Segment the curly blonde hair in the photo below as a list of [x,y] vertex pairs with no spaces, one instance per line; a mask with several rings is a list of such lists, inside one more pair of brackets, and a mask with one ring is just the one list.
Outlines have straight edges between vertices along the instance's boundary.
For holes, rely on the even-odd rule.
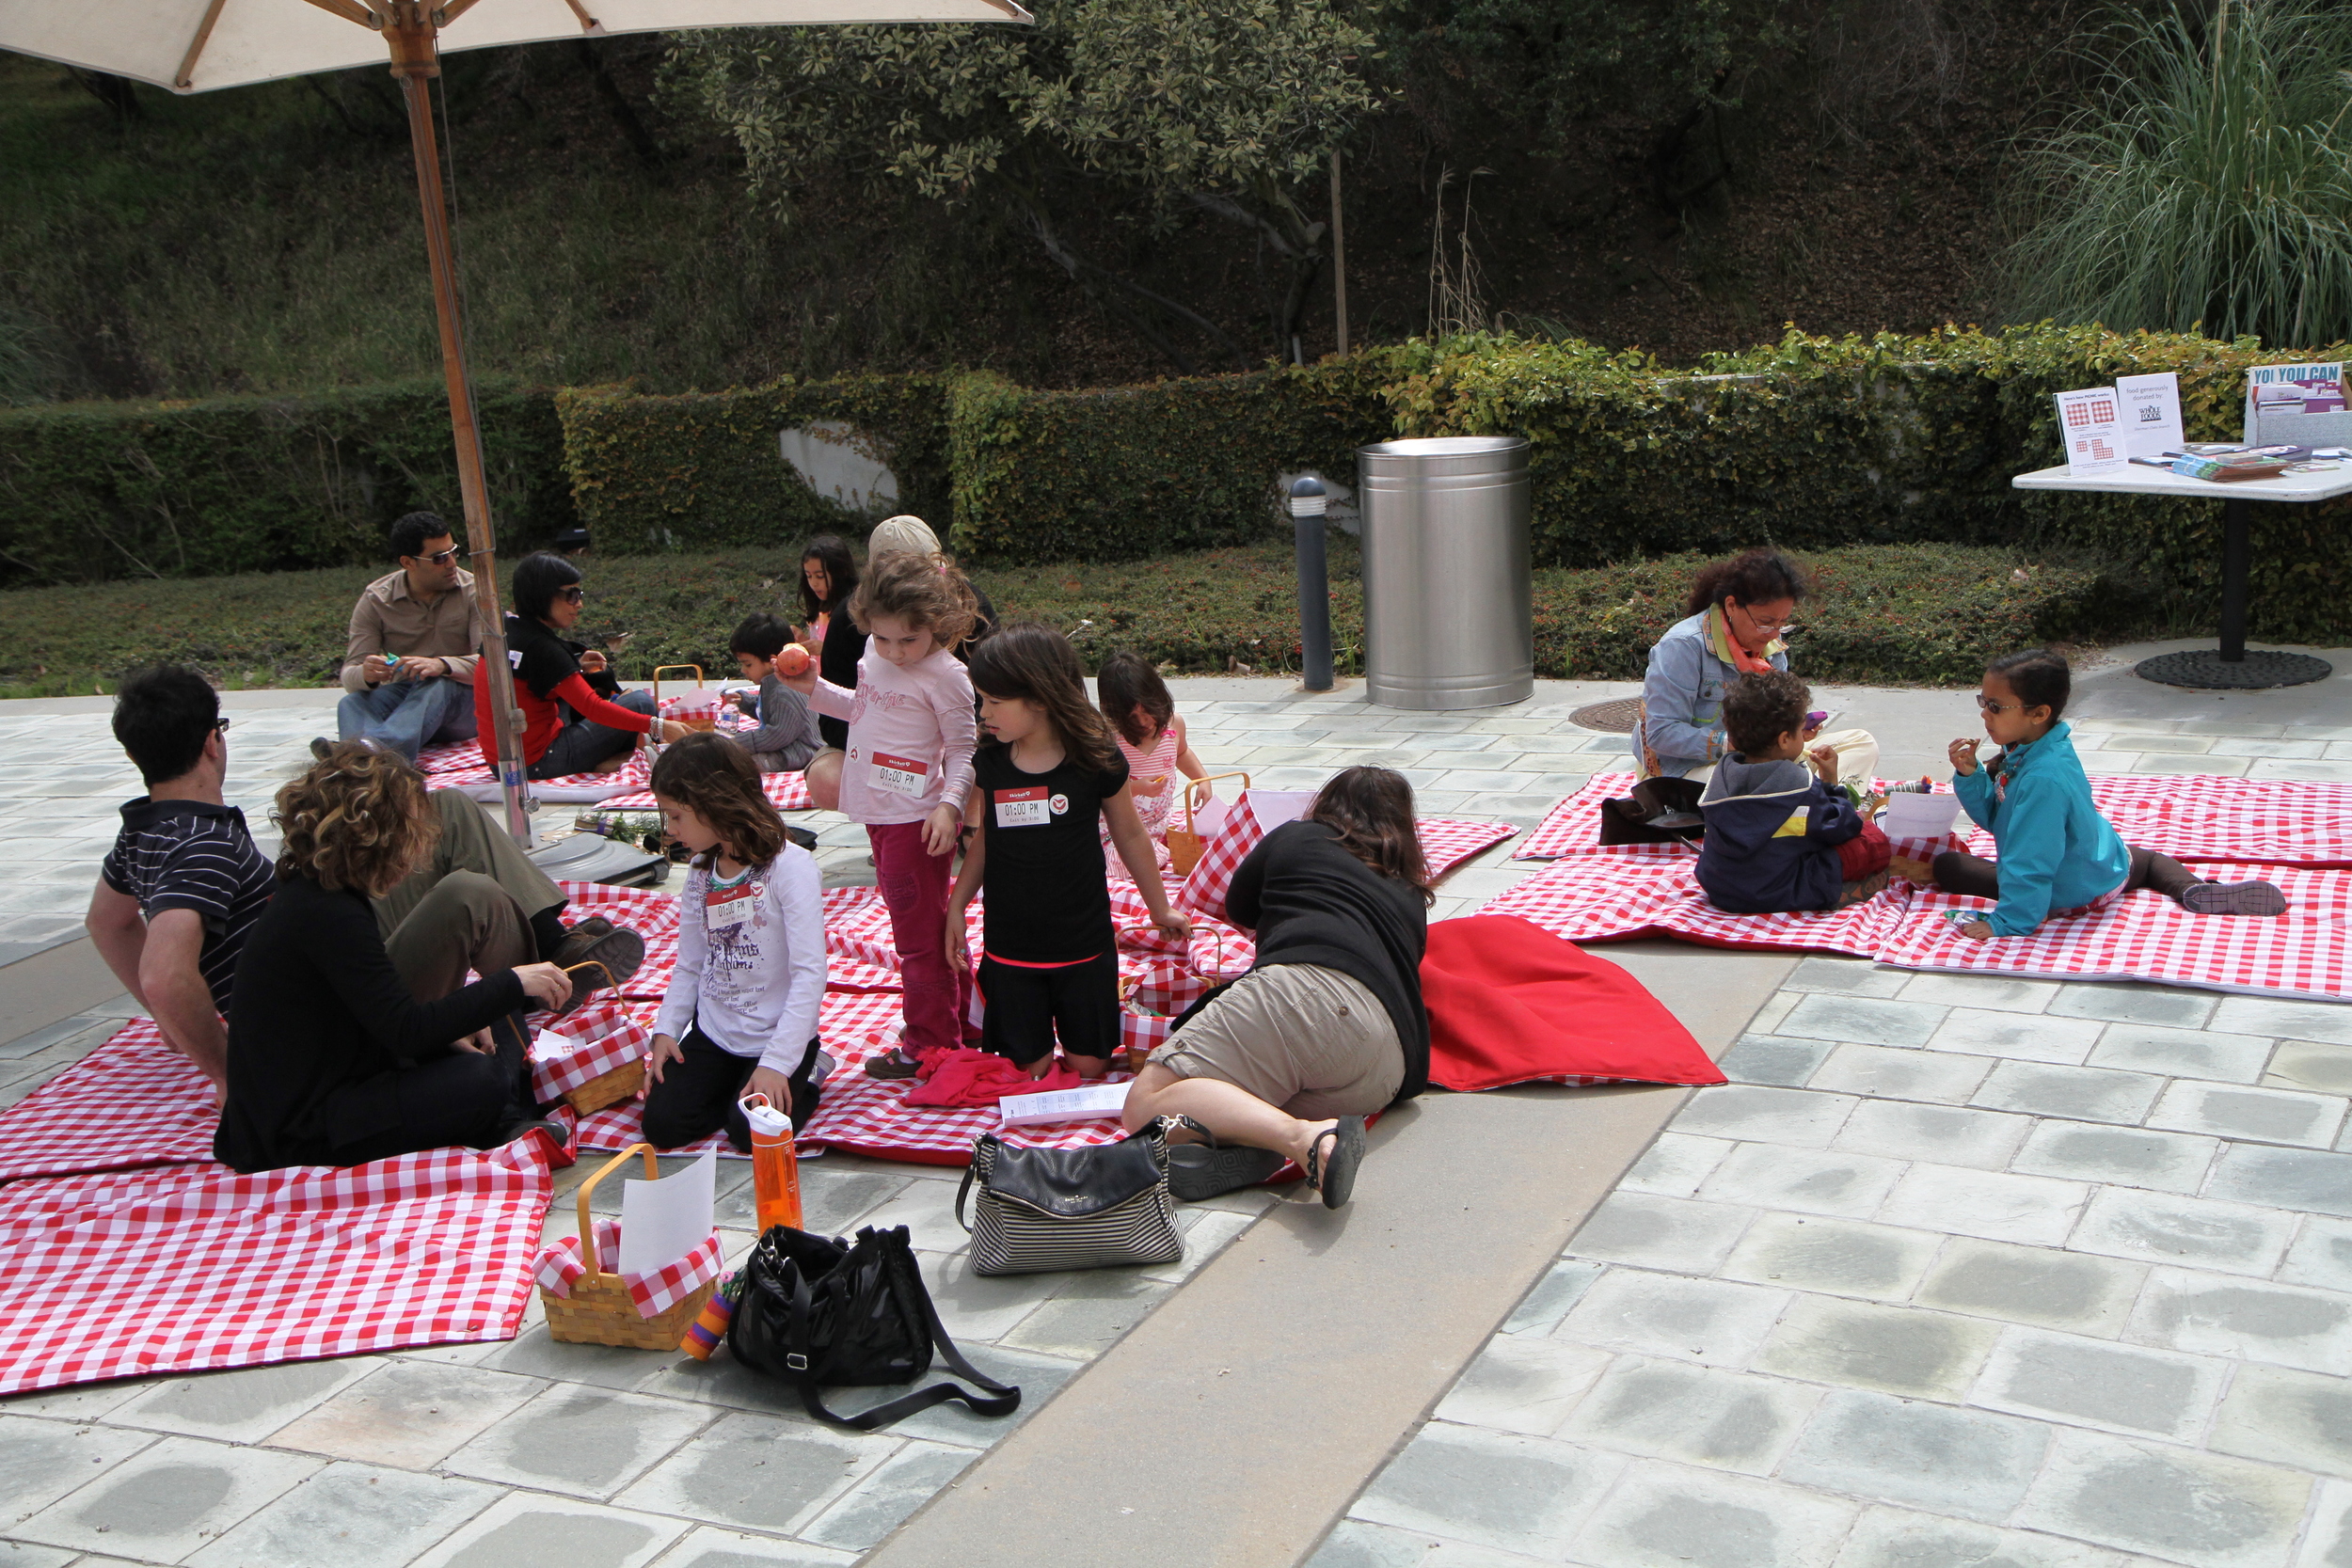
[[901,620],[914,628],[928,628],[941,648],[952,651],[970,635],[977,621],[977,601],[966,578],[945,554],[892,551],[869,560],[868,570],[849,600],[848,610],[858,630],[870,633],[872,618],[879,615]]
[[284,838],[276,871],[281,880],[308,875],[327,891],[356,890],[371,897],[381,896],[408,875],[429,851],[439,832],[438,815],[431,809],[422,775],[395,753],[356,743],[343,743],[278,792],[271,819]]

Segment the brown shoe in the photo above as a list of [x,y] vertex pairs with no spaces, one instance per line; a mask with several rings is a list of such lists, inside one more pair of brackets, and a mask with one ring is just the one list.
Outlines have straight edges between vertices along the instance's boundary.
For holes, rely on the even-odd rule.
[[864,1070],[868,1076],[886,1081],[898,1081],[917,1077],[921,1071],[921,1064],[904,1053],[902,1050],[895,1047],[889,1051],[868,1058],[864,1065]]
[[620,927],[602,917],[590,917],[570,927],[548,960],[571,974],[573,981],[572,996],[555,1016],[564,1017],[576,1010],[596,990],[623,984],[636,974],[644,959],[644,939],[631,928]]

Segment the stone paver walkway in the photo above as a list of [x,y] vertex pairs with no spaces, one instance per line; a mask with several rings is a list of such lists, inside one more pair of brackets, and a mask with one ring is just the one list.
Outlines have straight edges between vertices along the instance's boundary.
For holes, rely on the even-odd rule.
[[1535,1561],[1644,1568],[2106,1568],[2154,1560],[2214,1568],[2352,1564],[2352,1007],[2168,990],[1908,974],[1849,959],[1804,962],[1724,1062],[1734,1085],[1698,1091],[1312,1560],[1316,1568],[1488,1568]]

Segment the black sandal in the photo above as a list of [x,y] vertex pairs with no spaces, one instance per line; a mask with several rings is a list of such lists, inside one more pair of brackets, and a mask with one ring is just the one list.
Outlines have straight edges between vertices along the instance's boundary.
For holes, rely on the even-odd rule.
[[[1317,1187],[1327,1209],[1340,1209],[1349,1201],[1356,1174],[1365,1148],[1365,1125],[1361,1117],[1340,1117],[1334,1127],[1317,1134],[1309,1148],[1306,1172],[1309,1180]],[[1336,1139],[1327,1160],[1321,1151],[1324,1137]]]
[[1286,1163],[1283,1155],[1246,1146],[1222,1144],[1205,1126],[1188,1116],[1179,1116],[1171,1119],[1200,1136],[1201,1143],[1168,1144],[1169,1191],[1174,1196],[1188,1201],[1199,1201],[1264,1182]]

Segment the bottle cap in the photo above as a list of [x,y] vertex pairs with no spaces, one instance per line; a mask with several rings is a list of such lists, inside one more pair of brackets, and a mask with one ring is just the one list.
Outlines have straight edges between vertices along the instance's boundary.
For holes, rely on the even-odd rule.
[[754,1132],[773,1136],[787,1135],[791,1128],[790,1118],[787,1114],[772,1107],[763,1094],[754,1093],[739,1102]]

